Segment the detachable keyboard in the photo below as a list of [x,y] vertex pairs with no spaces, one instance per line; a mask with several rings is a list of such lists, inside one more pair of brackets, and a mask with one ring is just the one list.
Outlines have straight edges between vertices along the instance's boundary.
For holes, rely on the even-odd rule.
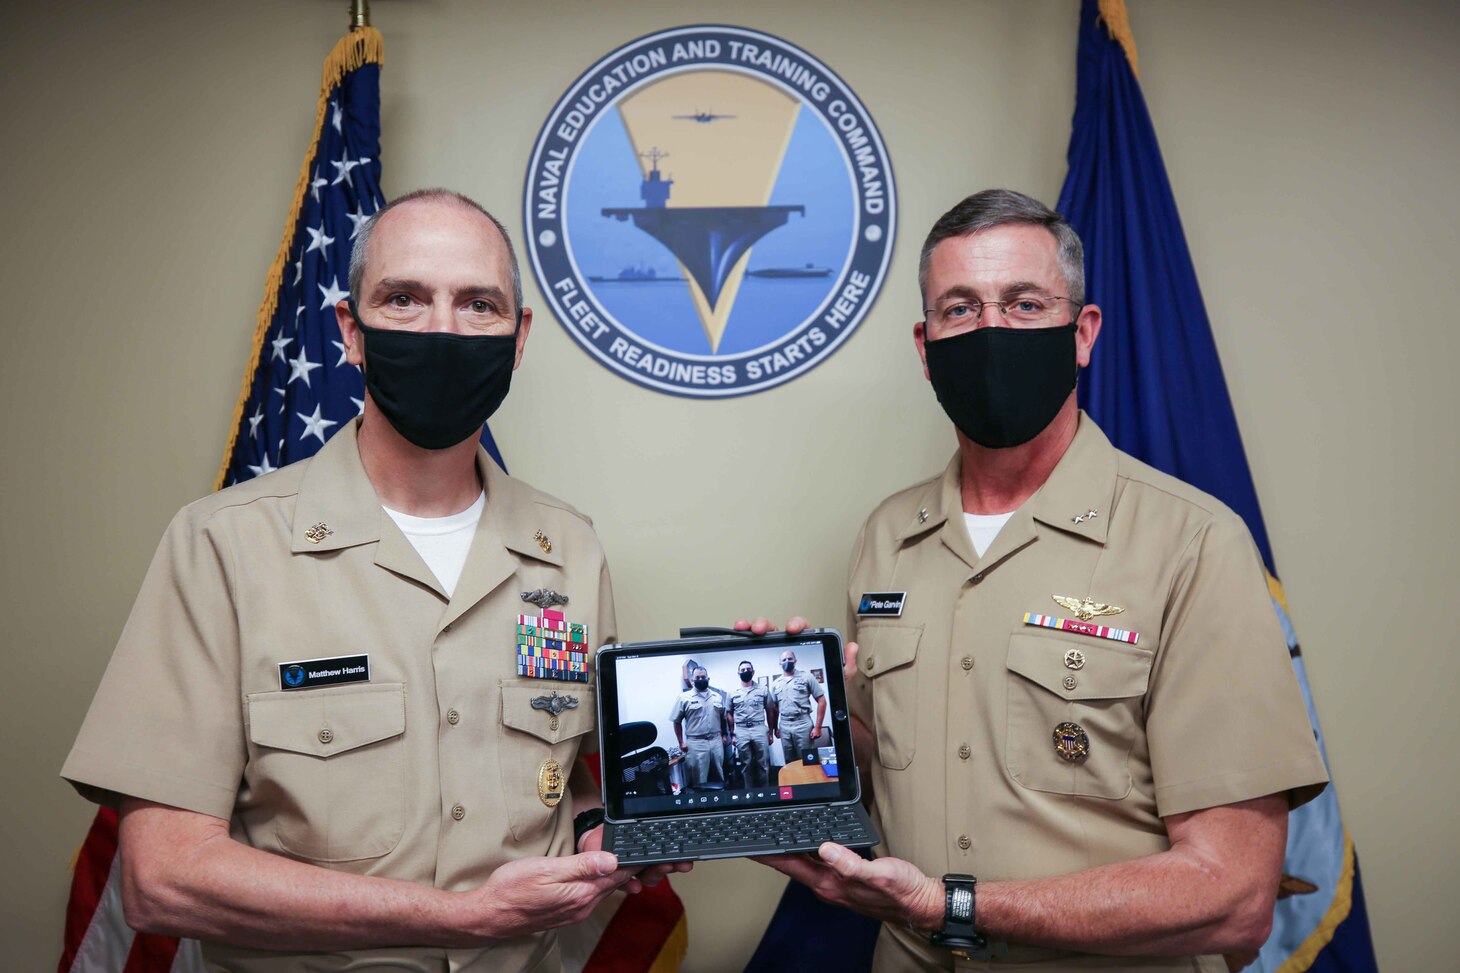
[[657,862],[769,855],[813,851],[827,840],[853,848],[870,847],[881,840],[860,804],[778,810],[774,809],[610,823],[605,828],[604,849],[618,855],[621,865],[648,864]]

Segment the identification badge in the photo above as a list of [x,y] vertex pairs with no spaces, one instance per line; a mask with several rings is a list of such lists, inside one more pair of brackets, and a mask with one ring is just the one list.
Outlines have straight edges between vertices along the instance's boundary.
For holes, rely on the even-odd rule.
[[368,682],[370,678],[368,655],[361,655],[326,658],[279,663],[280,689],[285,690],[308,689],[357,682]]
[[561,612],[545,608],[540,615],[517,615],[516,637],[517,649],[517,672],[522,676],[580,682],[589,682],[588,666],[587,625],[568,621]]
[[871,592],[862,594],[857,611],[858,616],[877,616],[900,617],[902,613],[907,593],[903,592]]
[[556,807],[562,799],[564,793],[565,777],[561,766],[554,758],[549,758],[540,767],[537,787],[540,800],[547,807]]

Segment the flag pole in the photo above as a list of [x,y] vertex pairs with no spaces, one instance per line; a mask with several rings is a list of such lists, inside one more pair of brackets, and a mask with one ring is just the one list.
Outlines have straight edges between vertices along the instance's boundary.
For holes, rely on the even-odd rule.
[[369,0],[351,0],[350,6],[351,26],[351,32],[370,27]]

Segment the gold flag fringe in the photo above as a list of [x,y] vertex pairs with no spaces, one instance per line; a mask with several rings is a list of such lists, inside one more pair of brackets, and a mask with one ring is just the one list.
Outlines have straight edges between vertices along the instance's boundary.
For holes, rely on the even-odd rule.
[[1099,18],[1105,25],[1111,37],[1119,43],[1123,48],[1134,75],[1139,79],[1138,59],[1135,41],[1130,25],[1124,0],[1098,0]]
[[370,63],[383,64],[383,38],[377,29],[362,26],[340,39],[324,61],[313,138],[301,167],[281,242],[266,279],[264,297],[258,311],[252,349],[242,382],[242,387],[231,423],[229,438],[214,485],[215,491],[223,487],[236,443],[244,411],[262,351],[266,334],[277,307],[278,296],[297,222],[309,184],[309,164],[316,155],[331,93],[348,73]]

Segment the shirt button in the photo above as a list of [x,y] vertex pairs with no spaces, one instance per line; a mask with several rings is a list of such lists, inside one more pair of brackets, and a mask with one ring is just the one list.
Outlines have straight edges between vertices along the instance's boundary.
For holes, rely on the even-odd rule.
[[874,655],[869,654],[866,658],[865,663],[866,669],[870,671],[876,668],[876,661]]
[[971,749],[968,744],[964,744],[959,747],[958,754],[961,759],[968,760],[971,755]]
[[448,711],[446,717],[449,724],[454,725],[458,724],[460,717],[459,713],[454,708],[449,710]]
[[981,572],[972,576],[972,582],[976,585],[980,583],[984,578],[984,574]]
[[1072,690],[1076,688],[1077,682],[1076,678],[1072,675],[1067,675],[1063,680],[1063,685],[1066,690]]
[[451,810],[451,814],[454,820],[460,821],[465,817],[466,811],[462,805],[456,803]]
[[964,670],[971,670],[974,664],[972,657],[968,656],[964,656],[961,660],[961,665]]
[[967,850],[971,847],[971,840],[969,836],[965,834],[958,836],[957,843],[960,849]]
[[452,628],[452,624],[446,624],[442,630],[443,634],[451,632]]
[[329,744],[333,739],[333,732],[328,728],[324,728],[319,731],[318,736],[319,741],[323,744]]

